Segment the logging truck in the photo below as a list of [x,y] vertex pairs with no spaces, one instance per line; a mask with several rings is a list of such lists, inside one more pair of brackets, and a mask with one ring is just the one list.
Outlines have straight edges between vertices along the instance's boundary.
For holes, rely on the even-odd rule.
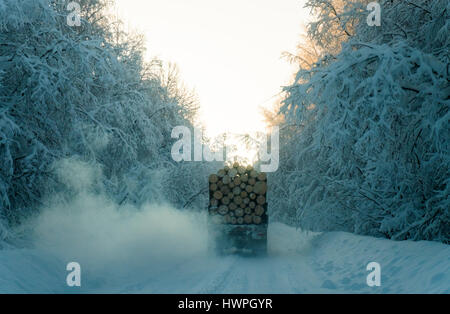
[[209,175],[209,195],[208,218],[209,240],[210,248],[220,254],[239,253],[253,255],[260,255],[267,253],[267,232],[268,222],[266,192],[267,192],[267,177],[265,173],[258,172],[251,166],[242,166],[236,163],[231,166],[226,166],[215,174]]

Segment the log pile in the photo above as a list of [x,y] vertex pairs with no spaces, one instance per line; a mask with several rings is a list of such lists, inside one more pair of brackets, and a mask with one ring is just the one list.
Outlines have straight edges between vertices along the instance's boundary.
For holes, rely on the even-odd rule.
[[215,174],[209,175],[209,190],[210,194],[209,213],[212,222],[218,224],[231,224],[235,225],[250,224],[262,224],[267,222],[267,202],[266,198],[267,186],[267,177],[265,173],[258,172],[251,166],[242,166],[235,162],[232,166],[226,166]]

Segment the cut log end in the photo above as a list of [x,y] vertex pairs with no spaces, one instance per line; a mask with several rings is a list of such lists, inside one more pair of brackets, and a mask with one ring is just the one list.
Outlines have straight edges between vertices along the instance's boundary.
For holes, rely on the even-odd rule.
[[226,215],[228,212],[228,207],[224,205],[223,205],[221,206],[220,206],[218,210],[219,214],[224,215]]
[[256,200],[257,202],[257,204],[261,205],[265,204],[266,200],[267,199],[263,196],[262,195],[258,196]]
[[238,173],[236,169],[234,168],[230,169],[228,172],[228,176],[232,178],[234,178],[237,174]]
[[266,193],[267,189],[267,184],[263,181],[259,181],[254,185],[253,190],[256,194],[263,195]]
[[235,210],[235,216],[240,217],[242,217],[244,214],[244,210],[241,208],[239,208]]
[[221,199],[221,203],[225,205],[228,205],[230,203],[230,199],[228,197],[224,197]]
[[215,191],[213,195],[216,200],[219,200],[223,198],[223,196],[222,192],[218,191]]
[[265,211],[263,206],[258,205],[258,206],[255,207],[255,215],[260,216],[262,216],[264,214],[264,210]]
[[259,216],[253,216],[253,223],[258,225],[262,223],[262,218]]
[[266,181],[267,177],[266,173],[262,172],[260,172],[257,176],[258,180],[262,181]]
[[212,183],[217,183],[219,180],[218,176],[214,174],[213,174],[209,176],[209,182]]
[[226,185],[230,184],[231,180],[230,176],[226,175],[222,178],[222,181],[225,186]]

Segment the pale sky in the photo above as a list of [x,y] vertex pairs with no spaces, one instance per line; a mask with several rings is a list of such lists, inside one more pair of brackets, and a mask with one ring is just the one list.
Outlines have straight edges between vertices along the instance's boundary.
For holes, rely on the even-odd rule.
[[201,103],[201,119],[211,136],[224,132],[247,133],[265,130],[261,113],[258,108],[262,105],[270,107],[276,100],[276,96],[280,91],[280,87],[288,82],[296,69],[280,56],[285,51],[294,52],[308,18],[308,11],[303,8],[304,0],[148,0],[116,0],[118,12],[127,25],[145,35],[147,41],[148,57],[157,56],[162,60],[176,63],[180,70],[181,78],[188,87],[195,88]]

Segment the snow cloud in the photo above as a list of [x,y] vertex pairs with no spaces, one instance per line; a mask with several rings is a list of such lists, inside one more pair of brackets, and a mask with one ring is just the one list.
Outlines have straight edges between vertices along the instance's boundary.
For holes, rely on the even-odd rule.
[[[46,250],[60,258],[64,263],[77,262],[86,270],[94,276],[100,272],[103,279],[106,271],[118,276],[138,271],[149,272],[156,272],[193,257],[205,254],[207,245],[207,234],[204,216],[181,211],[164,204],[143,206],[139,208],[129,205],[120,207],[104,195],[92,192],[89,188],[101,172],[96,168],[76,161],[66,160],[58,164],[56,171],[64,182],[75,191],[75,196],[68,201],[57,195],[33,222],[35,244],[38,249]],[[66,266],[61,264],[62,270]]]

